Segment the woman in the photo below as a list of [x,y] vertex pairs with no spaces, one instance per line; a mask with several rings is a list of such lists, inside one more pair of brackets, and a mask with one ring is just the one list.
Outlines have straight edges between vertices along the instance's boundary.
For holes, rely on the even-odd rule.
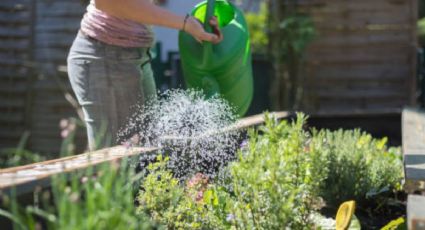
[[68,70],[70,82],[84,113],[90,150],[115,144],[115,137],[118,131],[125,123],[127,117],[131,114],[130,107],[140,100],[156,95],[156,89],[150,63],[149,47],[153,45],[154,40],[152,32],[148,25],[154,25],[167,27],[187,32],[200,42],[205,41],[217,43],[223,39],[218,27],[216,18],[211,18],[210,23],[214,28],[215,34],[204,31],[203,27],[197,19],[187,16],[179,16],[156,5],[149,0],[91,0],[86,13],[81,22],[81,28],[70,50],[68,57]]

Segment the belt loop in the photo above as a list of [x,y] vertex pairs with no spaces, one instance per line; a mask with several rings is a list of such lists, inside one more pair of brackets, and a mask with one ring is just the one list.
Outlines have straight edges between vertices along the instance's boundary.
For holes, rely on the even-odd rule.
[[147,54],[149,58],[149,62],[153,61],[152,60],[152,56],[150,50],[150,48],[147,48]]
[[152,56],[150,52],[150,48],[147,48],[146,53],[148,57],[148,60],[143,63],[142,62],[141,68],[145,67],[144,66],[152,61]]

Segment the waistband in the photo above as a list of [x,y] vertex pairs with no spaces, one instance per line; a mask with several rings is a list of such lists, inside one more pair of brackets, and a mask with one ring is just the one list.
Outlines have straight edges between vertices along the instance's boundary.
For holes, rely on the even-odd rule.
[[87,40],[91,43],[95,44],[97,46],[102,50],[108,50],[114,52],[121,53],[123,49],[124,50],[129,51],[133,50],[132,52],[136,51],[142,55],[146,55],[147,59],[147,60],[142,63],[142,67],[147,64],[151,62],[152,60],[151,48],[141,47],[125,47],[109,44],[98,40],[85,34],[82,30],[79,30],[78,35],[76,35],[80,37]]

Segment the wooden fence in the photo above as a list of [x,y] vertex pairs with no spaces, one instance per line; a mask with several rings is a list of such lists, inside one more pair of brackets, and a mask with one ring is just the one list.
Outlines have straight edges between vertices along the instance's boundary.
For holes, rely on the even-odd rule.
[[416,35],[417,7],[417,0],[358,0],[354,1],[346,0],[303,0],[301,4],[301,10],[312,16],[319,36],[308,49],[306,54],[304,98],[303,105],[305,110],[316,113],[363,112],[400,111],[406,105],[411,105],[415,103],[416,84],[416,63],[417,41]]
[[[69,48],[78,30],[81,18],[84,12],[85,7],[80,1],[58,0],[1,0],[0,5],[0,135],[0,148],[9,147],[16,147],[24,132],[28,131],[30,137],[26,147],[37,152],[58,153],[62,142],[59,125],[61,119],[77,116],[76,112],[66,98],[71,99],[70,88],[66,72],[66,59]],[[84,143],[84,131],[76,137]]]
[[[303,109],[310,113],[365,112],[399,111],[405,105],[413,104],[415,99],[416,31],[416,22],[417,0],[376,0],[372,1],[360,0],[300,0],[302,10],[308,12],[313,17],[318,33],[318,38],[308,49],[306,57]],[[69,101],[71,97],[66,71],[66,58],[69,47],[77,32],[85,7],[82,1],[58,0],[0,0],[0,147],[15,147],[24,132],[28,131],[31,135],[26,147],[37,152],[58,153],[62,141],[59,125],[61,118],[77,117],[77,113]],[[79,146],[84,148],[84,129],[77,136]]]
[[30,99],[32,79],[31,74],[33,66],[31,62],[32,58],[30,51],[32,46],[32,22],[34,18],[34,5],[32,1],[24,0],[4,0],[0,2],[0,99],[0,140],[1,138],[0,147],[9,147],[17,144],[20,138],[30,123]]
[[[36,0],[36,21],[34,27],[34,47],[32,51],[38,69],[34,72],[38,74],[34,83],[31,120],[31,136],[29,144],[31,149],[42,152],[55,153],[59,152],[62,140],[60,133],[59,123],[61,119],[72,117],[77,117],[76,111],[66,99],[71,97],[71,90],[66,70],[66,62],[67,54],[80,26],[80,21],[85,10],[85,6],[80,1],[58,0]],[[85,137],[85,133],[82,129],[77,138],[79,139],[78,143],[84,143]],[[84,144],[79,146],[84,148]],[[82,152],[83,148],[78,151]]]

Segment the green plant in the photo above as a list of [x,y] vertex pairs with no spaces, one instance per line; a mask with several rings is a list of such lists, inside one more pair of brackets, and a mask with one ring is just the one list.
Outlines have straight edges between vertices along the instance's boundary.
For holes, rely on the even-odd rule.
[[274,59],[274,64],[275,78],[272,84],[271,90],[272,90],[273,105],[275,109],[298,109],[301,105],[303,94],[304,80],[305,74],[302,67],[304,60],[304,54],[307,47],[316,37],[316,31],[313,20],[310,16],[300,12],[298,9],[297,1],[278,1],[273,6],[273,13],[269,17],[269,25],[270,35],[269,39],[271,48],[271,54]]
[[[10,219],[16,224],[15,229],[34,229],[40,217],[49,229],[102,229],[148,229],[152,228],[171,229],[307,229],[316,227],[314,217],[325,202],[330,207],[337,207],[344,200],[355,199],[360,209],[375,202],[374,211],[385,208],[392,192],[400,189],[400,180],[402,176],[402,163],[399,148],[390,148],[386,146],[387,139],[375,139],[370,135],[357,130],[349,131],[313,130],[309,132],[305,130],[306,117],[300,113],[294,121],[279,121],[266,115],[266,124],[257,130],[250,129],[248,144],[237,153],[238,159],[218,172],[226,177],[217,176],[214,181],[199,173],[185,181],[175,178],[171,169],[167,168],[168,158],[159,155],[156,162],[149,165],[146,172],[136,175],[128,160],[106,164],[82,172],[59,176],[53,179],[52,193],[46,192],[39,193],[34,197],[40,197],[34,205],[21,208],[13,198],[7,201],[11,211],[0,210],[0,214]],[[136,195],[134,187],[139,181],[140,186]]]
[[46,159],[45,158],[45,157],[39,154],[26,150],[26,147],[30,134],[27,130],[26,132],[24,132],[16,148],[9,148],[1,149],[0,152],[0,160],[1,158],[0,168],[5,168],[12,167],[38,162]]
[[381,229],[383,230],[407,230],[407,225],[406,221],[404,217],[400,217],[396,219],[391,221],[386,225]]
[[423,19],[418,20],[417,25],[418,36],[420,44],[423,46],[425,45],[425,18],[421,18]]
[[378,199],[379,195],[395,190],[399,190],[402,177],[403,177],[401,155],[396,148],[389,148],[386,146],[387,138],[375,139],[369,134],[356,130],[347,131],[341,130],[335,131],[324,130],[320,131],[313,131],[313,135],[312,141],[321,143],[323,152],[328,152],[325,157],[327,157],[327,164],[322,166],[329,170],[328,176],[321,185],[320,194],[325,200],[328,205],[336,207],[344,201],[354,199],[361,206],[368,206],[373,199]]
[[34,229],[43,223],[45,229],[139,229],[153,229],[156,225],[145,215],[140,214],[136,216],[136,208],[134,204],[134,191],[132,185],[139,177],[134,174],[134,168],[129,166],[128,160],[124,159],[121,163],[115,162],[101,165],[96,168],[90,168],[85,171],[72,173],[69,175],[62,175],[52,178],[52,192],[46,191],[35,193],[36,201],[33,205],[24,207],[17,204],[16,198],[12,197],[9,201],[4,203],[9,206],[10,212],[3,210],[0,213],[1,215],[10,219],[15,223],[15,229]]
[[267,50],[268,40],[267,26],[268,12],[267,6],[265,2],[260,3],[260,8],[259,12],[249,12],[245,13],[245,17],[247,22],[250,35],[250,40],[253,53],[258,54],[266,54]]
[[197,200],[196,197],[199,187],[184,186],[179,183],[178,179],[174,178],[171,171],[166,168],[166,164],[169,159],[159,155],[156,162],[148,166],[149,173],[144,179],[141,185],[141,189],[137,199],[140,204],[136,211],[142,215],[147,214],[155,221],[167,227],[167,229],[223,229],[224,227],[218,218],[211,212],[209,207],[203,201],[203,197]]
[[302,129],[306,118],[302,115],[298,115],[297,120],[290,123],[286,121],[279,122],[271,117],[266,116],[266,125],[260,129],[262,136],[254,131],[250,131],[249,147],[247,151],[240,152],[238,161],[234,162],[230,167],[231,174],[233,178],[232,186],[235,200],[232,209],[235,219],[235,224],[243,229],[281,229],[286,227],[293,228],[307,228],[311,223],[310,216],[319,205],[316,198],[318,186],[325,177],[326,173],[319,164],[321,155],[315,151],[311,151],[308,133]]
[[[302,129],[306,118],[300,114],[296,122],[279,122],[272,118],[267,116],[266,125],[261,128],[261,136],[257,131],[251,130],[248,148],[239,152],[239,159],[231,164],[226,168],[220,169],[229,176],[221,181],[212,181],[206,186],[185,186],[172,176],[172,172],[166,169],[166,159],[158,158],[158,162],[149,166],[150,172],[143,182],[138,200],[140,204],[138,211],[150,215],[153,220],[162,224],[171,229],[258,229],[307,228],[313,224],[310,217],[312,213],[320,207],[320,201],[317,197],[320,183],[326,176],[326,170],[322,168],[321,152],[317,151],[316,143],[310,142],[308,133]],[[201,189],[202,195],[198,197]]]

